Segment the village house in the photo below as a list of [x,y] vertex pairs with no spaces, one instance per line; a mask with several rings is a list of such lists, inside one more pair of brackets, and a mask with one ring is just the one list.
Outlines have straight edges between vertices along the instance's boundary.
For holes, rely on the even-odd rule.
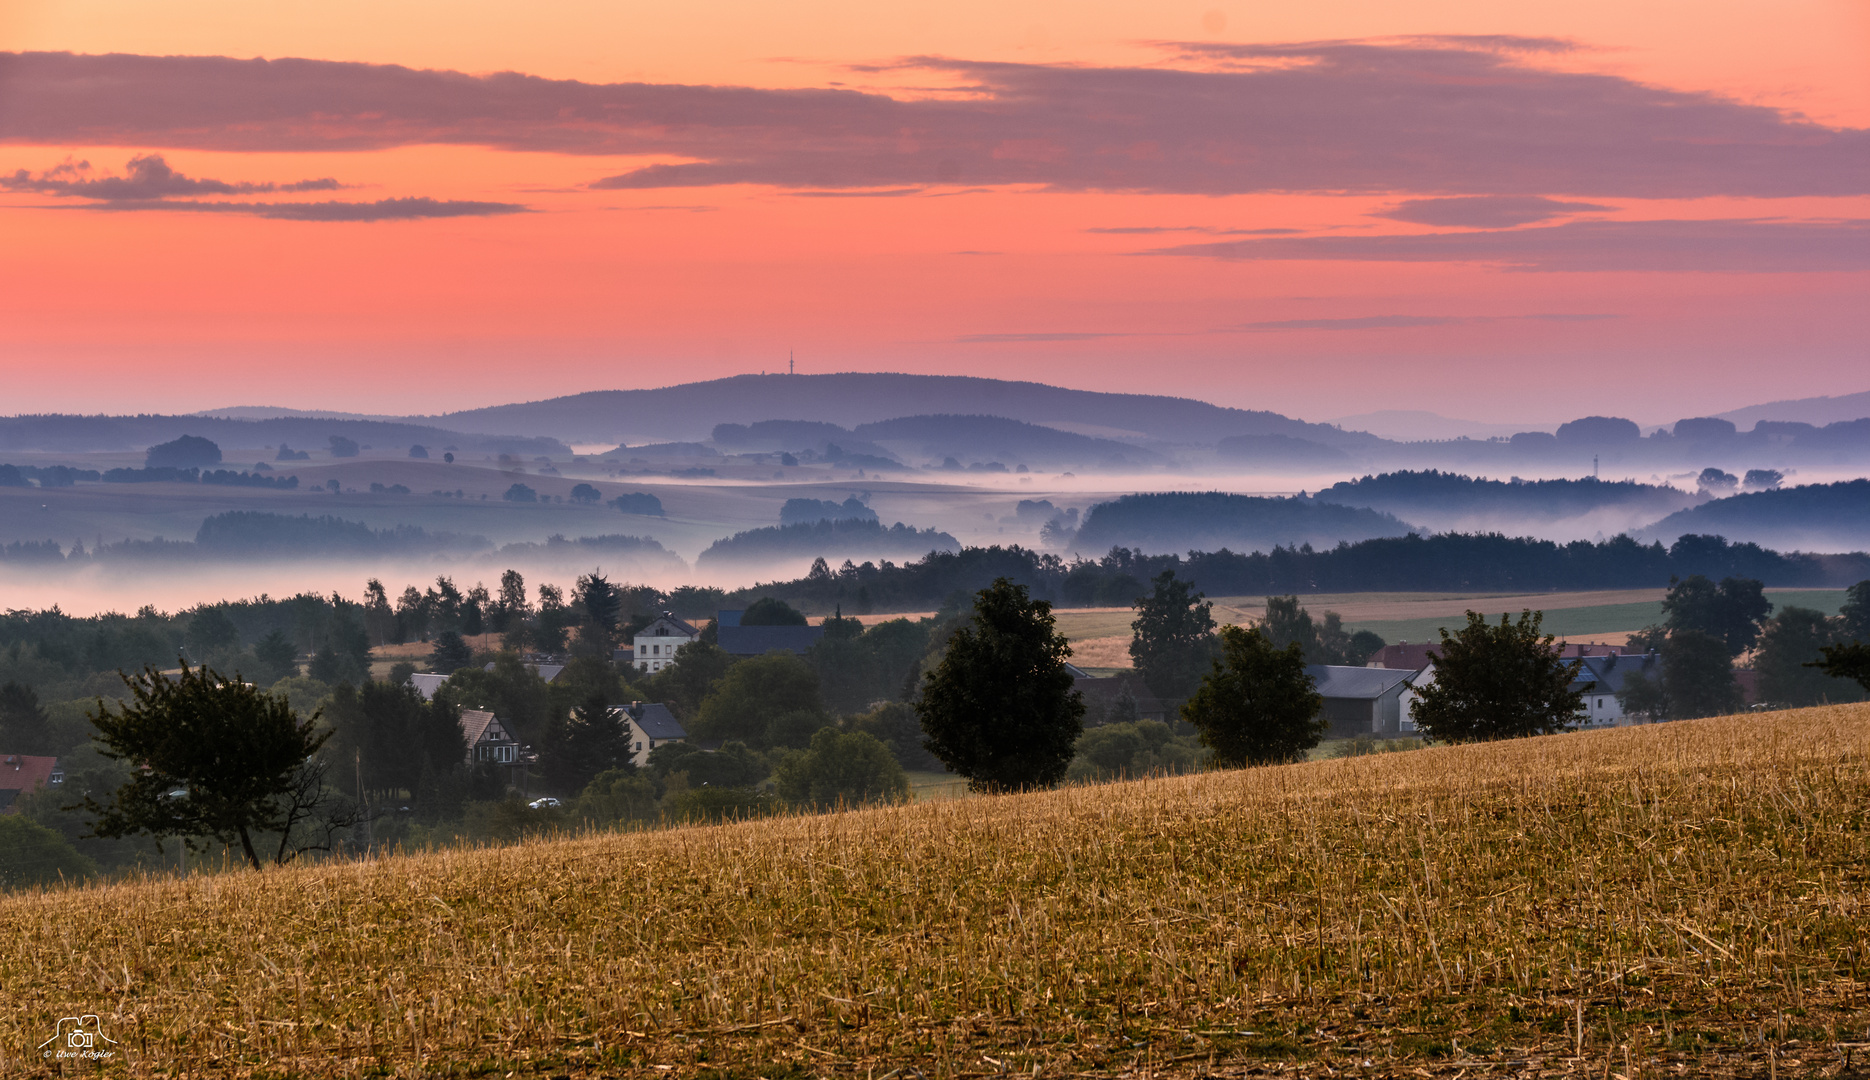
[[1659,678],[1661,656],[1654,652],[1637,654],[1616,654],[1582,657],[1578,677],[1571,685],[1571,689],[1584,691],[1585,695],[1582,722],[1589,727],[1626,726],[1634,722],[1624,712],[1620,696],[1632,674],[1652,680]]
[[612,711],[623,723],[632,763],[641,768],[647,765],[650,752],[659,746],[672,742],[686,742],[688,737],[685,730],[665,705],[657,703],[632,702],[632,704]]
[[463,710],[460,714],[460,724],[467,747],[466,762],[470,767],[478,763],[487,762],[504,765],[514,765],[519,759],[519,745],[493,712],[485,710]]
[[662,670],[670,664],[679,648],[699,639],[701,630],[667,611],[634,635],[632,652],[628,660],[638,672],[653,674]]
[[1410,670],[1338,665],[1307,665],[1304,671],[1313,678],[1317,691],[1325,699],[1319,716],[1329,723],[1327,738],[1394,737],[1404,734],[1401,699],[1415,673]]
[[[1585,726],[1613,726],[1627,724],[1618,695],[1628,674],[1641,669],[1653,676],[1653,656],[1638,655],[1628,646],[1592,642],[1584,643],[1560,642],[1555,649],[1559,660],[1581,662],[1579,677],[1570,684],[1570,689],[1586,691],[1585,707],[1579,718]],[[1400,711],[1397,733],[1409,737],[1418,732],[1414,711],[1421,689],[1435,682],[1435,643],[1404,643],[1386,646],[1370,657],[1367,667],[1410,672],[1399,697]]]
[[64,782],[64,774],[54,756],[7,755],[0,759],[0,814],[13,814],[18,812],[17,799],[36,790],[55,788]]

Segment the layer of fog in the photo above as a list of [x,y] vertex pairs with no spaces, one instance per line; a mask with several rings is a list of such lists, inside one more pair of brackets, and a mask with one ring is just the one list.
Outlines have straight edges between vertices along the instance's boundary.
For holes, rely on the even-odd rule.
[[[446,506],[450,528],[492,536],[492,543],[541,542],[554,533],[572,537],[622,533],[657,540],[670,554],[572,551],[502,555],[495,548],[447,557],[221,562],[175,559],[142,562],[120,559],[58,563],[0,562],[0,609],[27,610],[57,607],[69,613],[132,612],[147,604],[168,612],[218,600],[312,592],[359,598],[367,578],[380,578],[393,595],[410,583],[422,588],[444,574],[465,589],[478,581],[495,588],[503,570],[518,569],[530,583],[571,584],[580,573],[600,570],[613,580],[657,586],[706,585],[729,589],[804,576],[815,557],[807,551],[734,564],[698,566],[695,560],[715,539],[778,522],[778,509],[790,496],[839,500],[856,494],[877,512],[882,523],[941,529],[965,545],[1017,544],[1062,555],[1098,558],[1103,551],[1077,551],[1069,544],[1048,546],[1039,535],[1044,518],[1018,512],[1021,500],[1046,501],[1056,510],[1087,512],[1095,504],[1134,492],[1215,490],[1272,497],[1311,493],[1364,474],[1361,470],[1325,472],[1138,473],[1094,476],[925,474],[911,478],[819,475],[788,482],[584,475],[566,466],[562,484],[588,479],[610,492],[641,488],[674,502],[684,494],[703,498],[696,511],[661,519],[581,512],[557,505],[518,520],[501,503],[457,500]],[[1654,524],[1654,517],[1621,506],[1570,517],[1475,515],[1397,512],[1398,517],[1427,531],[1487,531],[1559,541],[1599,540]],[[368,503],[305,494],[279,506],[253,506],[275,512],[326,514],[380,526],[433,514],[437,507],[424,496]],[[41,515],[15,513],[0,523],[0,539],[29,541],[78,536],[91,543],[92,526],[48,512]],[[1780,550],[1837,551],[1870,548],[1870,537],[1810,532],[1776,537]],[[187,537],[210,511],[188,512],[178,506],[154,516],[171,537]],[[1858,469],[1805,469],[1785,480],[1788,485],[1854,479]],[[1628,476],[1693,492],[1693,474]],[[1578,477],[1555,469],[1521,473],[1525,479]],[[544,488],[547,476],[522,477]],[[879,556],[851,552],[854,563]],[[897,551],[889,556],[899,563],[914,559]],[[828,558],[834,570],[847,556]],[[45,492],[48,507],[60,492]]]

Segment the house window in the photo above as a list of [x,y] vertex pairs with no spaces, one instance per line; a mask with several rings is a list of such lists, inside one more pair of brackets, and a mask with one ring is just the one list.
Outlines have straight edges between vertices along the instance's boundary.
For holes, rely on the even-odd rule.
[[643,750],[643,746],[642,741],[638,740],[635,744],[634,750],[639,753]]
[[496,760],[502,763],[512,763],[515,759],[516,746],[508,745],[504,745],[495,748],[495,754]]

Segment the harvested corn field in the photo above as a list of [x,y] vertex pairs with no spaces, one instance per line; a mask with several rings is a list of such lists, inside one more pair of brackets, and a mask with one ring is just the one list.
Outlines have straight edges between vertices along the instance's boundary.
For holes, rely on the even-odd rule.
[[0,899],[1,1072],[55,1071],[38,1048],[60,1017],[93,1013],[126,1075],[604,1076],[1321,1075],[1837,1075],[1869,1053],[1870,706],[1839,706],[999,797],[388,858],[14,895]]

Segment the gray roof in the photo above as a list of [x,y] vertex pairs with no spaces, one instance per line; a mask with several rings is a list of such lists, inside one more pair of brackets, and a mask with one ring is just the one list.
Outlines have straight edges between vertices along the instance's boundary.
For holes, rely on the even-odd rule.
[[[553,661],[533,661],[529,660],[524,662],[526,667],[539,676],[547,683],[551,682],[565,669],[566,664]],[[487,662],[483,669],[490,672],[494,670],[496,666],[494,662]]]
[[449,675],[437,673],[417,673],[410,676],[411,684],[421,695],[426,700],[432,700],[440,687],[448,681]]
[[[686,636],[692,638],[701,633],[700,629],[673,615],[665,613],[639,631],[637,636]],[[663,633],[654,633],[660,629],[668,631]]]
[[654,740],[685,740],[688,734],[665,705],[658,703],[639,703],[624,708],[638,728],[642,730],[646,738]]
[[1372,700],[1381,697],[1415,675],[1414,670],[1333,665],[1307,665],[1304,671],[1314,679],[1318,693],[1327,698]]
[[717,627],[718,643],[723,650],[733,655],[747,656],[760,655],[775,650],[799,653],[806,651],[823,636],[823,626],[731,626],[723,624]]
[[1654,653],[1619,656],[1596,656],[1579,658],[1581,664],[1577,681],[1572,684],[1573,689],[1596,683],[1588,692],[1614,694],[1622,691],[1629,676],[1640,673],[1649,678],[1655,677],[1659,666],[1659,656]]

